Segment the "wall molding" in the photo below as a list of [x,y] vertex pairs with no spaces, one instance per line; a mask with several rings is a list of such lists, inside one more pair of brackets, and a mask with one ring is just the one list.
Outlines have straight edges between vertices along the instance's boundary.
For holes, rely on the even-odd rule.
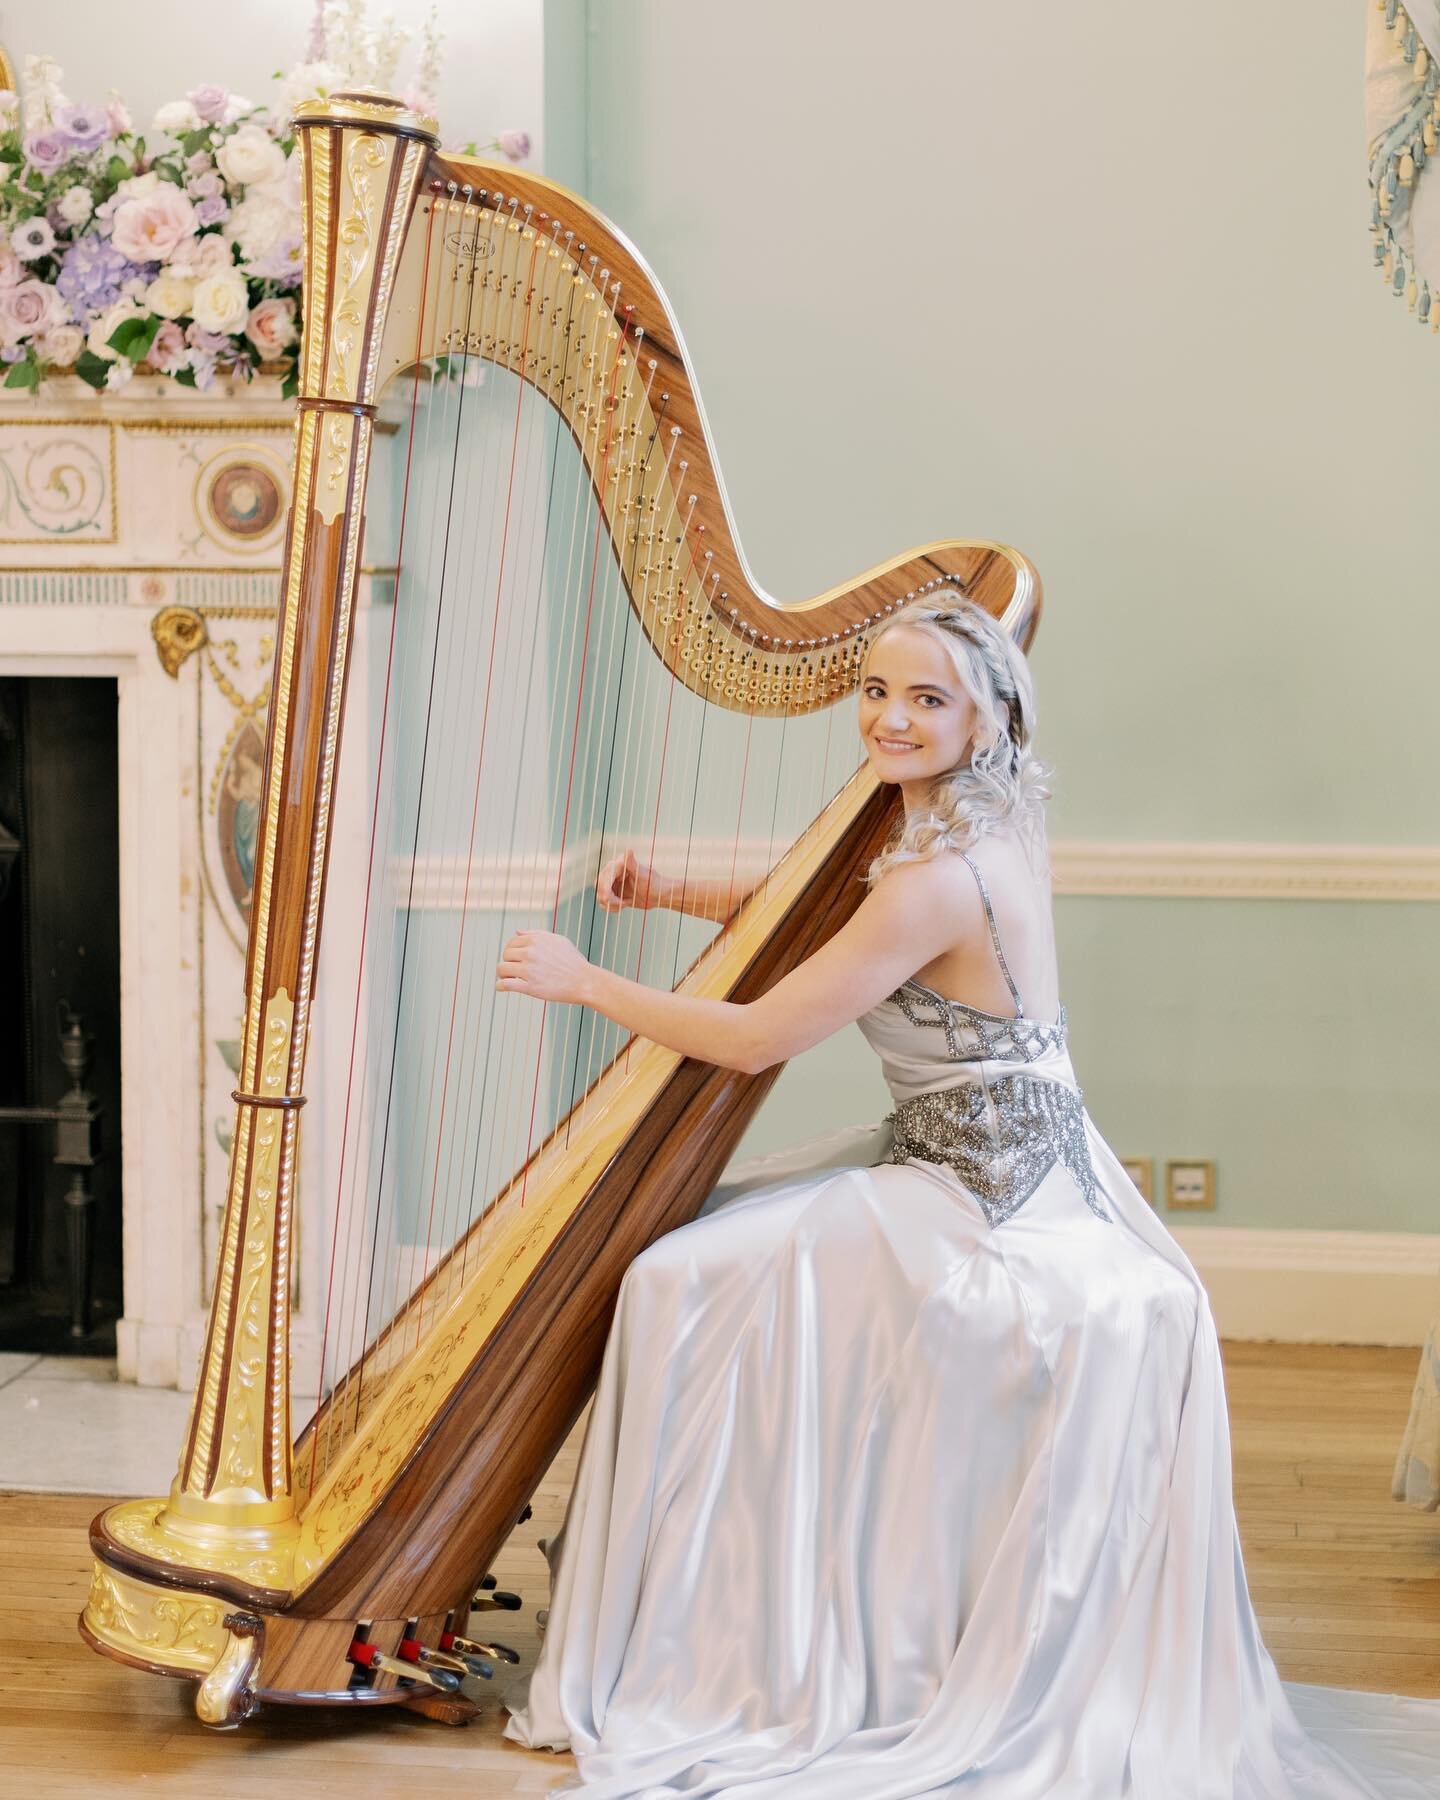
[[1440,1306],[1440,1234],[1228,1227],[1168,1227],[1204,1281],[1220,1336],[1250,1341],[1421,1346]]
[[1056,839],[1050,844],[1056,897],[1083,896],[1297,900],[1440,902],[1440,846],[1410,846],[1202,841],[1189,842]]

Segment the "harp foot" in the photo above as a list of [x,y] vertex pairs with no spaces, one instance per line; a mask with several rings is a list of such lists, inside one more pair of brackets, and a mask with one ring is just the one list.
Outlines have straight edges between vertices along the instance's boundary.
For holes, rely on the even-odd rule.
[[417,1691],[407,1696],[402,1704],[409,1710],[435,1721],[459,1727],[467,1726],[480,1715],[481,1709],[478,1703],[457,1695],[453,1696],[434,1691]]
[[262,1620],[252,1614],[237,1612],[224,1616],[223,1625],[230,1637],[219,1660],[199,1686],[196,1698],[196,1714],[202,1723],[216,1730],[235,1729],[256,1710],[258,1704],[253,1687],[253,1678],[264,1644],[264,1626]]

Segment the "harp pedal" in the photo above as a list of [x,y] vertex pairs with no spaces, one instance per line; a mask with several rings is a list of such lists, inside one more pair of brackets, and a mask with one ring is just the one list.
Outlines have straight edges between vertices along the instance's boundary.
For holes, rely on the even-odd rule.
[[465,1664],[471,1674],[487,1679],[494,1679],[494,1654],[488,1647],[475,1643],[463,1636],[457,1636],[454,1630],[456,1615],[452,1612],[446,1616],[439,1640],[440,1649]]
[[482,1612],[496,1610],[519,1611],[523,1603],[519,1595],[494,1587],[494,1577],[485,1577],[480,1588],[472,1597],[470,1608],[471,1612]]
[[446,1669],[421,1667],[418,1658],[403,1658],[392,1657],[378,1650],[376,1646],[357,1640],[350,1647],[349,1660],[359,1668],[372,1674],[383,1672],[395,1675],[403,1681],[420,1683],[434,1688],[445,1694],[458,1693],[462,1677]]
[[481,1642],[447,1632],[441,1639],[442,1648],[449,1650],[453,1649],[456,1654],[473,1656],[518,1665],[521,1659],[518,1652],[507,1646],[496,1642]]

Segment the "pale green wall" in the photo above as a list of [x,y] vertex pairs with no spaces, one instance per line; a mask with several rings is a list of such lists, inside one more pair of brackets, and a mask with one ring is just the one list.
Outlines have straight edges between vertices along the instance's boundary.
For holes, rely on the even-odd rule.
[[[547,52],[558,83],[584,62],[586,150],[565,168],[641,247],[668,290],[691,349],[747,550],[762,580],[786,597],[832,583],[918,540],[964,532],[1014,541],[1040,565],[1050,601],[1035,655],[1045,753],[1058,769],[1053,835],[1125,839],[1434,843],[1440,833],[1435,463],[1440,347],[1389,297],[1369,264],[1360,74],[1363,13],[1352,0],[1138,10],[1120,0],[981,8],[933,0],[684,6],[652,0],[547,7]],[[1122,1154],[1215,1156],[1222,1198],[1214,1223],[1434,1229],[1440,915],[1424,905],[1067,899],[1056,907],[1075,1061],[1097,1121]],[[883,1108],[884,1094],[857,1034],[849,1031],[791,1067],[751,1137],[757,1147]]]

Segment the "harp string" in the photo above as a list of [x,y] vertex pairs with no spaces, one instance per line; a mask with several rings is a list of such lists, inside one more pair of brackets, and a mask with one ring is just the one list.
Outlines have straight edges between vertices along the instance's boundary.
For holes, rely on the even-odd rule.
[[[554,464],[551,464],[551,481],[530,481],[536,440],[543,444],[549,430],[549,415],[527,388],[521,373],[517,376],[517,426],[523,409],[528,409],[524,474],[520,483],[520,519],[517,526],[517,569],[523,569],[510,586],[523,602],[506,608],[506,639],[503,651],[498,640],[492,642],[488,683],[498,658],[510,668],[516,663],[510,646],[516,617],[523,631],[528,618],[534,624],[542,611],[539,601],[544,591],[545,552],[547,548],[547,526],[553,503]],[[490,978],[491,959],[472,958],[466,977],[465,1016],[470,1015],[477,969],[484,979],[481,1004],[487,999],[491,1027],[484,1056],[472,1058],[472,1076],[467,1086],[460,1080],[467,1097],[463,1131],[452,1136],[446,1179],[446,1197],[436,1246],[441,1255],[470,1229],[473,1220],[477,1227],[473,1236],[478,1245],[484,1240],[484,1200],[479,1220],[475,1220],[475,1194],[482,1165],[478,1155],[473,1162],[467,1201],[462,1200],[463,1182],[455,1175],[454,1160],[456,1146],[485,1140],[486,1099],[493,1092],[491,1050],[493,1043],[493,1022],[498,1014]],[[544,267],[540,287],[536,290],[535,262],[540,252],[540,239],[536,238],[527,274],[527,288],[532,302],[527,310],[520,349],[520,371],[524,371],[529,354],[529,332],[544,293]],[[472,866],[479,818],[479,798],[481,794],[481,769],[477,768],[477,782],[472,798],[472,842],[466,866]],[[453,1265],[444,1286],[436,1282],[433,1307],[443,1307],[454,1290],[455,1270]],[[518,826],[518,782],[511,784],[517,793],[517,805],[511,806],[511,827],[509,831],[508,862],[515,857],[515,836]],[[540,539],[540,571],[535,572],[536,523],[543,527]],[[544,511],[530,502],[544,486],[547,494]],[[478,1093],[482,1115],[477,1126],[473,1109]],[[464,1048],[473,1033],[466,1033],[461,1040],[461,1063],[464,1067]],[[536,353],[536,370],[544,356],[544,343]],[[422,1320],[425,1309],[422,1304],[419,1313]],[[518,547],[524,543],[524,554]],[[479,1079],[473,1072],[479,1068]]]
[[[666,629],[662,610],[667,598],[667,566],[675,508],[678,503],[682,479],[688,465],[681,459],[676,469],[676,453],[682,441],[682,427],[670,425],[665,460],[665,486],[671,496],[665,518],[647,534],[645,576],[641,606],[642,622],[656,641],[664,643]],[[657,676],[654,658],[644,654],[643,641],[636,678],[631,687],[626,737],[632,740],[640,735],[639,720],[653,717],[652,689]],[[630,968],[630,949],[636,929],[633,912],[606,917],[601,953],[608,966]],[[621,797],[617,813],[628,831],[638,808],[639,785],[645,765],[642,758],[630,757],[622,767]],[[613,945],[609,929],[613,921],[615,928]],[[628,1069],[630,1045],[624,1045]],[[642,616],[647,608],[652,616],[646,621]],[[626,778],[634,772],[633,797],[631,782]]]
[[[316,1411],[317,1415],[326,1391],[326,1372],[337,1271],[343,1270],[338,1246],[359,1036],[359,1025],[377,840],[382,775],[385,765],[386,736],[400,600],[405,568],[404,524],[407,513],[414,451],[416,419],[420,389],[419,366],[434,244],[436,211],[433,201],[427,208],[426,235],[415,346],[415,372],[412,379],[394,587],[388,636],[381,732],[377,756],[377,782],[371,816],[370,843],[360,931],[360,954],[357,969],[338,1168],[336,1180],[330,1254],[317,1381]],[[315,1480],[319,1433],[312,1436],[311,1487]]]
[[[614,384],[624,357],[631,320],[631,309],[627,309],[626,319],[615,348],[607,388],[606,438],[598,490],[595,531],[591,554],[584,631],[566,781],[565,809],[560,832],[561,851],[557,861],[555,894],[551,912],[551,931],[557,930],[565,860],[566,838],[570,817],[589,642],[593,621],[593,607],[601,546],[605,526],[604,497],[608,486],[609,468],[614,445]],[[520,1201],[522,1209],[526,1203],[533,1150],[542,1056],[549,1002],[542,1002]]]
[[[582,452],[580,463],[568,470],[571,492],[566,521],[559,534],[565,545],[564,571],[553,612],[546,608],[546,624],[561,653],[550,658],[556,674],[554,692],[558,700],[568,694],[576,679],[578,638],[572,614],[577,592],[576,560],[584,541],[588,499]],[[497,1108],[501,1128],[495,1135],[501,1149],[496,1162],[504,1179],[519,1167],[518,1121],[526,1117],[522,1072],[531,1065],[531,1040],[538,1042],[540,1025],[532,1008],[499,1006],[492,995],[492,1017],[500,1019],[501,1051],[497,1063],[505,1071],[503,1107]],[[575,299],[580,290],[577,260],[572,277],[561,384],[561,403],[574,365],[577,428],[581,431],[593,411],[598,358],[583,355],[590,339],[583,315],[576,316]],[[559,851],[550,849],[548,836],[533,832],[530,853],[523,866],[524,883],[521,917],[532,919],[547,885],[546,862]],[[467,1237],[455,1280],[464,1280],[472,1252],[480,1251],[484,1230]],[[580,370],[588,369],[582,400]]]
[[[590,500],[582,447],[579,460],[572,472],[572,492],[567,526],[563,534],[566,545],[565,571],[559,592],[559,603],[552,624],[552,634],[564,646],[554,691],[558,702],[583,683],[585,647],[577,627],[582,576],[577,576],[577,557],[582,571]],[[502,1017],[502,1064],[508,1074],[501,1167],[507,1173],[521,1168],[520,1124],[528,1115],[522,1072],[531,1066],[531,1041],[535,1071],[528,1100],[537,1105],[543,1060],[545,1010],[511,1005],[494,1007]],[[567,349],[566,367],[572,361],[588,370],[582,403],[576,383],[577,430],[584,433],[595,410],[597,381],[602,359],[592,351],[584,354],[596,327],[593,318],[587,328],[571,336]],[[564,833],[551,851],[546,838],[536,833],[526,887],[525,914],[532,917],[548,887],[546,856],[553,858],[557,869],[557,889],[564,876]],[[467,1239],[458,1277],[463,1280],[472,1250],[480,1251],[483,1234]],[[591,257],[592,275],[598,259]]]
[[[611,723],[605,785],[600,800],[596,870],[621,847],[621,831],[609,831],[611,793],[617,796],[614,815],[617,825],[625,818],[626,776],[643,760],[633,754],[620,761],[620,786],[615,789],[615,766],[622,741],[635,748],[635,690],[638,680],[652,672],[653,662],[645,632],[651,570],[647,567],[643,583],[639,577],[639,561],[644,535],[640,521],[632,521],[634,480],[638,465],[642,485],[660,437],[669,394],[661,396],[661,408],[641,462],[632,450],[624,518],[626,523],[616,564],[617,581],[624,583],[623,564],[626,537],[631,541],[629,592],[635,596],[637,614],[633,622],[627,609],[624,630],[613,635],[619,639],[620,668]],[[588,1034],[582,1031],[577,1017],[570,1095],[580,1100],[567,1119],[567,1134],[589,1114],[584,1102],[593,1083],[597,1058],[603,1068],[614,1027],[607,1021],[592,1019]],[[607,967],[623,965],[611,949],[611,928],[615,916],[593,904],[589,912],[586,957]],[[650,399],[657,363],[651,358],[645,385],[646,403]],[[628,694],[629,704],[622,738],[622,703]],[[586,1055],[583,1083],[578,1065],[583,1046]],[[632,675],[629,656],[633,644],[638,668]],[[626,601],[622,588],[618,593],[621,606]]]
[[[392,1135],[404,1126],[395,1118],[397,1072],[401,1037],[413,1034],[421,984],[411,962],[411,940],[416,918],[416,887],[429,798],[431,819],[448,817],[445,773],[442,762],[439,797],[432,793],[431,735],[442,732],[458,658],[439,656],[447,621],[447,590],[453,602],[451,540],[456,512],[456,491],[460,476],[459,446],[468,392],[467,364],[462,358],[446,503],[440,540],[439,575],[419,763],[415,820],[410,842],[401,934],[394,1023],[390,1036],[376,1190],[381,1202],[375,1206],[370,1255],[371,1268],[380,1272],[379,1293],[374,1278],[366,1283],[360,1338],[362,1346],[371,1342],[370,1320],[377,1299],[382,1320],[395,1319],[401,1274],[395,1252],[395,1235],[399,1221],[399,1204],[383,1205],[387,1175],[390,1171]],[[357,1411],[364,1405],[365,1364],[357,1364],[355,1400]],[[467,284],[465,339],[469,338],[474,298],[474,283]],[[461,614],[467,649],[471,612],[451,605],[450,620]],[[416,1084],[410,1128],[416,1126],[423,1083]],[[375,1341],[377,1352],[389,1334],[388,1325],[382,1325]],[[427,856],[427,882],[433,865]],[[385,1248],[381,1255],[382,1219]],[[464,540],[463,516],[459,536]],[[433,1085],[433,1059],[429,1079]]]
[[[363,1371],[355,1350],[367,1348],[372,1309],[389,1318],[389,1284],[400,1285],[400,1272],[391,1247],[399,1210],[394,1196],[387,1207],[391,1115],[398,1043],[403,1030],[413,1024],[404,1001],[415,1002],[409,960],[417,881],[421,871],[419,850],[428,804],[432,820],[436,813],[436,786],[430,775],[429,730],[437,715],[434,680],[425,685],[425,727],[421,760],[415,783],[414,816],[409,855],[397,860],[392,843],[402,843],[410,819],[402,759],[397,758],[390,788],[389,828],[382,846],[381,872],[397,874],[406,898],[393,909],[404,914],[399,969],[395,970],[397,937],[393,928],[385,934],[384,975],[372,984],[371,1041],[384,1042],[387,1004],[393,980],[396,991],[390,1054],[371,1058],[375,1070],[371,1116],[381,1118],[381,1151],[378,1170],[366,1164],[367,1189],[373,1196],[373,1221],[365,1201],[351,1207],[357,1222],[371,1230],[371,1254],[356,1256],[355,1299],[345,1359],[357,1387],[355,1407],[357,1418],[363,1397],[358,1388]],[[424,581],[415,587],[413,627],[406,636],[408,674],[412,655],[422,665],[427,638],[432,669],[440,660],[451,678],[462,660],[455,650],[455,631],[472,626],[474,610],[449,606],[448,534],[454,501],[446,507],[441,530],[441,497],[452,494],[453,484],[432,479],[426,491],[430,504],[430,530],[423,535],[427,552]],[[447,354],[445,380],[431,383],[427,393],[427,421],[439,420],[437,453],[427,464],[440,460],[448,440],[453,472],[469,379],[462,361],[459,381]],[[455,342],[461,264],[453,269],[442,309],[438,297],[431,343],[447,348]],[[424,887],[429,904],[442,899],[452,873],[442,854],[426,858]],[[474,328],[475,284],[465,282],[463,338]],[[404,708],[412,687],[406,680],[391,703]],[[429,629],[425,599],[434,593],[434,630]],[[444,548],[438,583],[434,571],[437,543]],[[384,1220],[386,1249],[381,1250],[378,1233]],[[346,1409],[332,1409],[332,1420],[349,1414]],[[378,1098],[382,1085],[387,1097],[383,1112]]]
[[[445,570],[452,588],[479,585],[480,605],[467,604],[463,598],[452,606],[451,642],[446,657],[456,688],[453,717],[462,717],[464,690],[469,671],[484,668],[487,686],[481,708],[479,737],[441,748],[449,786],[440,817],[442,826],[458,825],[466,848],[454,850],[447,873],[446,894],[461,888],[454,965],[449,981],[449,1023],[441,1073],[440,1031],[423,1031],[423,1020],[415,1023],[429,1053],[427,1071],[417,1082],[412,1136],[420,1157],[414,1173],[418,1201],[425,1217],[425,1233],[417,1246],[420,1255],[402,1292],[401,1257],[387,1259],[396,1287],[384,1310],[390,1324],[381,1328],[379,1343],[396,1323],[413,1318],[418,1343],[429,1298],[435,1297],[427,1282],[436,1245],[435,1211],[439,1196],[442,1157],[447,1170],[446,1203],[453,1186],[454,1155],[463,1142],[459,1130],[446,1135],[454,1057],[454,1021],[459,1011],[463,986],[468,1005],[474,958],[467,970],[465,951],[470,919],[474,856],[473,836],[466,836],[463,807],[471,755],[474,759],[474,788],[478,797],[489,745],[496,649],[501,619],[508,616],[505,604],[506,575],[520,454],[524,385],[508,432],[489,431],[489,461],[466,455],[467,489],[459,507],[464,521],[496,516],[504,493],[500,546],[493,573],[483,568],[478,584],[467,580],[476,560],[462,532],[453,575],[447,546]],[[500,299],[526,256],[519,230],[510,230],[501,248],[513,247],[515,264],[507,273],[503,252],[496,282],[494,335],[498,335]],[[472,381],[473,316],[468,317],[460,352],[462,391],[475,387],[487,371],[483,357],[475,356]],[[460,463],[467,424],[462,412],[456,417],[454,459]],[[398,1205],[389,1209],[389,1230],[397,1230],[402,1213]],[[487,333],[484,301],[477,333],[482,346]],[[533,433],[527,429],[525,443],[527,485]],[[482,497],[489,496],[488,508],[472,499],[477,479]],[[421,1302],[408,1311],[405,1304],[418,1289]],[[540,247],[532,238],[531,268]],[[487,610],[486,595],[495,589]],[[489,649],[482,647],[488,629]],[[426,1148],[433,1140],[434,1156]]]
[[[611,916],[600,908],[593,895],[600,868],[614,849],[610,829],[612,799],[623,793],[625,768],[636,760],[634,734],[628,727],[622,740],[622,702],[633,685],[631,651],[640,664],[648,659],[648,646],[629,612],[625,566],[627,540],[633,540],[628,588],[643,609],[643,597],[637,579],[639,537],[633,521],[637,470],[642,483],[659,431],[653,432],[642,460],[630,437],[635,425],[626,412],[620,419],[625,482],[623,499],[617,492],[616,519],[619,537],[606,568],[602,616],[619,618],[619,628],[609,630],[605,670],[598,692],[615,694],[613,707],[609,708],[609,753],[604,755],[604,782],[596,783],[584,840],[593,846],[593,870],[587,862],[583,890],[587,897],[583,916],[586,959],[608,967],[607,928]],[[559,1063],[570,1071],[564,1091],[567,1144],[579,1118],[581,1097],[589,1090],[597,1050],[603,1057],[609,1022],[572,1007],[565,1023]],[[635,410],[649,404],[657,365],[652,357]],[[638,377],[644,330],[637,331],[632,365]],[[621,741],[628,741],[633,755],[619,760]],[[618,791],[615,784],[617,759],[622,777]],[[583,1083],[580,1068],[582,1053],[586,1059]],[[603,724],[600,749],[605,749]]]
[[[497,1139],[496,1119],[507,1116],[499,1106],[501,1082],[491,1077],[491,1070],[511,1067],[511,1030],[519,1028],[512,1012],[497,1007],[492,996],[487,1011],[479,1132],[486,1142]],[[532,596],[544,595],[558,483],[559,451],[563,425],[558,412],[548,416],[555,432],[543,510],[537,506],[534,510],[523,591]],[[523,789],[515,780],[508,833],[502,913],[507,920],[514,912],[513,893],[517,869],[522,861],[517,849]],[[559,383],[562,395],[568,376],[577,283],[567,276],[565,323],[560,334],[564,350]],[[537,601],[522,609],[521,631],[529,640],[520,655],[522,666],[533,665],[543,607]],[[467,1219],[475,1218],[475,1194],[480,1178],[481,1163],[478,1156],[473,1165],[465,1206],[461,1208],[457,1183],[455,1228],[447,1221],[444,1231],[457,1238]],[[552,225],[551,246],[557,257],[554,270],[558,277],[574,267],[568,257],[574,234],[568,234],[563,258],[558,251],[559,221]],[[552,332],[558,309],[547,308],[546,330]],[[453,1271],[443,1298],[448,1300],[458,1275]],[[482,1211],[474,1238],[481,1239],[486,1213]],[[539,539],[539,567],[533,576],[537,530]],[[467,1262],[471,1240],[467,1235],[461,1267]],[[487,1101],[490,1108],[489,1133],[485,1131]],[[523,870],[528,890],[530,869]],[[553,342],[546,346],[550,357],[554,354]],[[497,1023],[501,1040],[496,1046]]]
[[[455,1046],[455,1030],[459,1009],[482,782],[491,711],[498,634],[520,446],[522,417],[527,390],[523,377],[528,349],[533,307],[526,306],[519,357],[521,376],[516,382],[516,402],[492,611],[489,647],[483,661],[485,680],[469,827],[463,864],[464,873],[450,1011],[447,1028],[438,1120],[433,1134],[435,1142],[421,1276],[428,1273],[444,1139],[444,1127],[450,1094],[450,1078]],[[527,290],[533,290],[535,265],[540,248],[538,240],[532,242],[526,276]],[[423,1302],[417,1310],[416,1329],[418,1343],[424,1312]],[[469,368],[468,350],[463,367]]]

